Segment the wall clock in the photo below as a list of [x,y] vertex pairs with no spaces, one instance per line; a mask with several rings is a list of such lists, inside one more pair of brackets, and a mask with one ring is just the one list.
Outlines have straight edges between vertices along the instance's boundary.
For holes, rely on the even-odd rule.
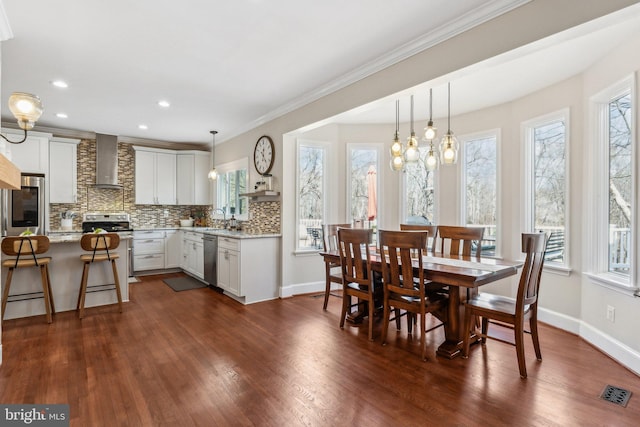
[[274,163],[275,149],[272,139],[268,136],[265,135],[260,137],[256,143],[254,151],[254,165],[258,173],[262,175],[269,173]]

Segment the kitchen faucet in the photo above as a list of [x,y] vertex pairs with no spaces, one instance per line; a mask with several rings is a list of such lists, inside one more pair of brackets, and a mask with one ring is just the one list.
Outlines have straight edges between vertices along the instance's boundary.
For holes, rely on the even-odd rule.
[[226,217],[226,210],[222,208],[215,208],[212,213],[214,214],[218,211],[220,211],[223,215],[223,228],[226,229],[228,225]]

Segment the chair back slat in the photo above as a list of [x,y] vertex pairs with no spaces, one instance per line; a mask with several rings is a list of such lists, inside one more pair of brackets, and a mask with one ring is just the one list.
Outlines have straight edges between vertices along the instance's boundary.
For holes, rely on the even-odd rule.
[[323,234],[323,246],[325,252],[338,250],[338,239],[337,232],[338,228],[352,228],[351,224],[345,223],[347,224],[325,224],[322,226]]
[[[438,226],[436,225],[409,224],[400,224],[400,231],[428,231],[428,237],[426,249],[431,252],[435,254],[436,248],[437,239],[438,231]],[[431,242],[429,245],[429,241]]]
[[[410,297],[424,297],[424,274],[422,260],[428,238],[428,231],[394,231],[380,230],[380,241],[381,253],[388,254],[387,262],[382,262],[382,275],[385,286],[385,292],[388,290],[394,293]],[[414,261],[416,262],[417,282],[414,279]]]
[[520,278],[516,303],[518,308],[521,309],[525,306],[533,304],[537,302],[541,276],[544,264],[544,256],[548,239],[545,233],[522,233],[522,252],[526,253],[525,261]]
[[441,226],[437,226],[441,242],[440,249],[440,253],[445,255],[445,249],[448,242],[449,250],[449,255],[454,255],[471,256],[473,251],[474,241],[475,243],[475,256],[481,258],[481,245],[485,228],[480,227],[446,226]]
[[371,279],[371,265],[369,243],[371,239],[372,230],[368,229],[358,229],[338,228],[338,248],[340,255],[343,276],[343,280],[348,283],[356,283],[362,285],[369,286]]

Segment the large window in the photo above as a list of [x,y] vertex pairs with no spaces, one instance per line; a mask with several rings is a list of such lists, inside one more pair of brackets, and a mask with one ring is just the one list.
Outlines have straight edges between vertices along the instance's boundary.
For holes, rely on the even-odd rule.
[[482,256],[496,256],[498,199],[497,182],[497,139],[498,131],[491,132],[469,136],[461,137],[463,156],[463,207],[464,223],[468,226],[480,227],[484,228],[484,239],[482,243]]
[[436,224],[435,211],[434,171],[428,171],[424,165],[424,161],[428,152],[428,147],[420,147],[420,160],[416,163],[407,164],[405,168],[404,179],[404,214],[402,215],[404,223],[423,224]]
[[547,266],[553,265],[564,266],[568,265],[567,222],[568,156],[567,158],[569,111],[567,109],[528,121],[525,125],[526,159],[526,189],[525,194],[528,199],[526,214],[528,215],[526,228],[530,231],[541,231],[546,232],[548,236],[547,251],[545,255],[545,262]]
[[377,228],[379,209],[378,196],[379,180],[378,176],[381,145],[377,144],[347,144],[347,171],[349,178],[349,195],[347,201],[347,221],[356,224],[360,223],[365,228]]
[[316,250],[322,248],[322,236],[321,227],[326,214],[325,209],[326,164],[327,150],[325,144],[303,141],[298,141],[297,150],[297,219],[298,223],[297,238],[297,248],[301,250]]
[[[224,211],[224,215],[227,219],[233,214],[237,219],[244,220],[248,220],[248,201],[246,197],[240,197],[240,194],[247,193],[247,181],[248,159],[244,158],[239,160],[221,165],[217,167],[219,176],[216,182],[216,207]],[[218,217],[223,218],[216,211],[214,214]]]

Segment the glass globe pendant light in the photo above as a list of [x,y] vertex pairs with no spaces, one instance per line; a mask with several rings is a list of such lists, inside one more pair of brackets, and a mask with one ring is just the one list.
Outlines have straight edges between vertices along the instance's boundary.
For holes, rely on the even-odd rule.
[[404,167],[404,148],[399,138],[399,102],[400,101],[396,100],[396,128],[393,142],[390,148],[391,159],[390,162],[390,168],[394,171],[402,171]]
[[407,146],[404,154],[406,163],[414,163],[418,161],[420,156],[418,142],[415,136],[414,125],[414,120],[413,116],[414,106],[413,95],[409,98],[411,99],[410,108],[411,131],[410,135],[407,140]]
[[459,144],[450,127],[450,83],[448,83],[448,131],[442,139],[440,143],[440,159],[443,164],[455,164],[457,161]]
[[429,111],[430,113],[429,120],[425,129],[425,134],[424,139],[429,142],[429,150],[424,162],[425,166],[428,171],[433,171],[439,168],[439,162],[436,150],[434,148],[433,141],[437,134],[437,128],[434,127],[432,117],[432,90],[430,87],[429,98]]

